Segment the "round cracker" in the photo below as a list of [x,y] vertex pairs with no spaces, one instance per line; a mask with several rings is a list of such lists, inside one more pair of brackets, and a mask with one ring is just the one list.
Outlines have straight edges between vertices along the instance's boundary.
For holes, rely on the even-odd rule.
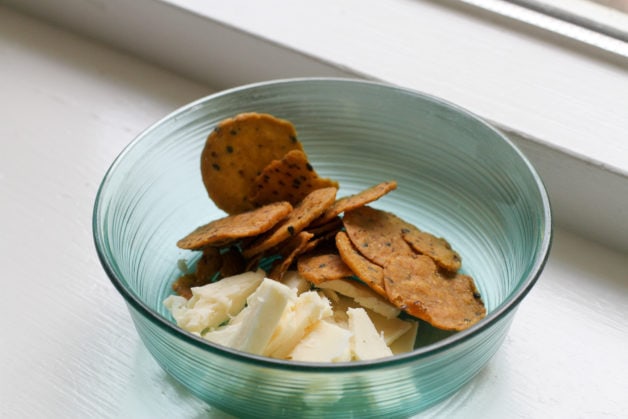
[[342,213],[365,205],[378,199],[397,188],[397,181],[391,180],[370,187],[360,192],[353,195],[343,197],[337,200],[314,224],[315,225],[323,224],[333,219]]
[[383,268],[371,262],[363,256],[362,256],[351,242],[348,236],[345,232],[340,232],[336,234],[336,245],[340,256],[343,261],[354,273],[359,279],[383,297],[388,297],[384,287],[384,279]]
[[320,255],[304,256],[299,258],[297,262],[297,270],[302,277],[312,283],[318,285],[324,282],[334,280],[346,278],[353,276],[353,272],[343,261],[338,254],[322,254]]
[[408,256],[404,255],[392,257],[384,268],[384,283],[389,300],[396,306],[411,315],[423,320],[440,329],[454,331],[460,331],[468,328],[486,316],[486,310],[472,278],[468,275],[456,274],[450,276],[442,275],[434,261],[429,256],[423,255]]
[[342,219],[339,217],[335,217],[323,224],[317,224],[313,228],[310,224],[307,229],[308,231],[318,237],[326,237],[330,235],[334,235],[338,232],[343,228]]
[[220,274],[221,278],[225,278],[237,275],[245,272],[246,262],[237,246],[232,246],[225,252],[221,254],[222,260],[222,264],[220,270]]
[[236,214],[251,210],[256,207],[249,199],[255,179],[266,166],[274,160],[280,159],[291,150],[303,150],[302,145],[298,140],[295,128],[290,122],[267,114],[251,113],[244,113],[220,122],[208,137],[201,155],[201,171],[203,182],[210,197],[217,206],[229,214]]
[[237,239],[259,235],[269,230],[287,216],[293,209],[292,205],[287,202],[277,202],[240,214],[227,216],[213,221],[199,227],[189,234],[177,242],[177,246],[184,249],[197,250],[207,246],[222,246]]
[[203,251],[201,258],[198,260],[195,273],[199,281],[205,281],[205,283],[209,283],[214,276],[221,268],[223,264],[222,256],[220,253],[220,249],[216,247],[205,247]]
[[263,205],[278,201],[287,201],[295,205],[314,190],[326,187],[339,187],[338,182],[325,178],[320,177],[309,162],[305,153],[300,150],[291,150],[283,156],[282,160],[274,160],[265,167],[255,180],[254,187],[249,199],[254,205]]
[[450,272],[457,272],[461,266],[461,257],[451,246],[449,242],[443,238],[439,238],[427,232],[422,231],[415,227],[403,229],[402,234],[403,239],[416,251],[432,258],[438,266]]
[[367,206],[361,206],[345,213],[343,219],[345,229],[351,241],[362,255],[383,268],[391,257],[399,255],[413,255],[414,252],[402,237],[402,230],[411,225],[391,213]]
[[313,238],[313,234],[303,231],[298,234],[287,241],[283,247],[279,252],[281,258],[273,263],[272,267],[268,275],[269,278],[277,280],[281,280],[292,264],[297,256],[298,256],[305,252],[309,247],[310,240]]
[[265,235],[253,243],[248,248],[243,251],[244,256],[248,259],[269,249],[297,234],[307,227],[310,223],[321,215],[327,208],[333,204],[338,189],[334,187],[329,187],[315,190],[305,197],[294,209],[288,216]]

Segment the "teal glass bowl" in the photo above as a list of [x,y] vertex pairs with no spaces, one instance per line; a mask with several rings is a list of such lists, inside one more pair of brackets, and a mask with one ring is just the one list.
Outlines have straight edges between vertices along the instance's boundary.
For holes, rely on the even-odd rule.
[[[140,338],[163,369],[197,396],[221,410],[242,417],[358,417],[409,416],[448,397],[474,377],[501,346],[519,304],[539,277],[548,255],[552,235],[550,206],[542,181],[526,158],[499,132],[469,112],[434,97],[381,83],[344,79],[308,78],[272,81],[226,90],[182,107],[141,133],[117,158],[104,177],[97,196],[93,214],[93,237],[103,268],[125,300]],[[292,121],[314,167],[322,175],[340,181],[339,196],[350,194],[382,181],[396,179],[398,189],[371,205],[391,211],[427,231],[446,238],[462,256],[464,271],[474,277],[489,312],[485,319],[465,331],[454,334],[440,332],[422,323],[414,352],[374,361],[331,364],[290,362],[251,355],[212,344],[178,328],[162,304],[178,271],[179,259],[193,260],[193,253],[177,249],[175,242],[200,224],[225,215],[209,200],[200,176],[200,154],[207,136],[219,121],[242,112],[265,112]]]

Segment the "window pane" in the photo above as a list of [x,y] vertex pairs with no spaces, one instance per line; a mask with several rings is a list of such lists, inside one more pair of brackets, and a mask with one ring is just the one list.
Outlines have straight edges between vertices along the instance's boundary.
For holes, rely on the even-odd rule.
[[623,56],[628,57],[628,0],[460,0],[489,10],[569,37],[585,43],[599,47]]
[[528,8],[585,28],[591,30],[628,42],[628,16],[625,11],[628,11],[628,0],[508,0],[512,3],[520,5]]

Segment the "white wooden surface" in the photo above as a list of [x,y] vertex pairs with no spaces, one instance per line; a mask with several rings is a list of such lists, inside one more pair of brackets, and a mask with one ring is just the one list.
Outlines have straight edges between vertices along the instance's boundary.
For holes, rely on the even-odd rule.
[[[152,418],[169,417],[192,418],[226,416],[196,399],[162,372],[141,344],[133,328],[125,306],[98,263],[91,237],[91,211],[99,181],[116,154],[142,129],[180,105],[213,90],[117,52],[0,7],[0,257],[3,293],[0,316],[0,417],[5,418]],[[628,409],[628,255],[558,228],[548,268],[521,307],[503,347],[480,375],[452,398],[424,413],[423,417],[499,418],[508,417],[536,418],[625,417]]]

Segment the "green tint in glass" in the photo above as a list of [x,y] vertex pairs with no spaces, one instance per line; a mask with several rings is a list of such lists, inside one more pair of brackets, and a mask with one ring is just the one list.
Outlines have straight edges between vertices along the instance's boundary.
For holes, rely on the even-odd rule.
[[[541,274],[551,242],[551,217],[547,195],[537,174],[518,150],[496,130],[469,113],[443,101],[411,91],[372,82],[336,79],[294,79],[250,85],[207,97],[174,112],[141,134],[116,160],[103,180],[95,205],[93,222],[95,243],[103,266],[114,284],[126,300],[141,339],[162,367],[199,397],[222,410],[243,416],[258,416],[261,412],[271,417],[411,415],[447,397],[472,378],[492,356],[503,341],[518,304]],[[329,365],[297,363],[257,357],[213,345],[175,327],[162,304],[176,275],[178,259],[194,259],[193,254],[176,248],[176,241],[199,225],[224,215],[209,199],[200,178],[200,154],[206,138],[217,122],[240,112],[266,112],[293,122],[314,167],[322,175],[340,181],[339,196],[351,194],[384,180],[397,179],[399,189],[371,205],[391,211],[421,228],[446,238],[463,257],[463,271],[474,277],[489,312],[487,318],[467,331],[451,335],[422,324],[414,352],[378,361]]]

